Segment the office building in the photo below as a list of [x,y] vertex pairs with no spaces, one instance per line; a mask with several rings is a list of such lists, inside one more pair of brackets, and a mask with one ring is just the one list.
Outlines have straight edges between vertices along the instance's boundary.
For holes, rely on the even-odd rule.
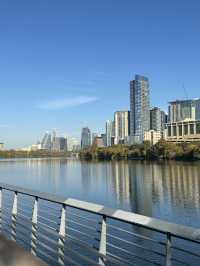
[[186,120],[200,120],[200,99],[195,99],[193,100],[178,100],[170,102],[169,101],[168,114],[168,122],[171,123],[178,122]]
[[86,127],[82,129],[81,138],[81,147],[82,149],[86,149],[90,147],[91,145],[91,132],[89,128],[87,127]]
[[188,119],[188,120],[181,121],[179,122],[169,123],[167,124],[166,137],[167,141],[178,142],[191,142],[200,141],[200,120],[192,120]]
[[134,80],[130,81],[130,136],[131,134],[130,139],[131,144],[134,143],[138,142],[139,143],[143,142],[144,138],[144,132],[149,130],[150,128],[150,96],[149,83],[148,78],[144,77],[145,76],[136,75]]
[[105,145],[104,146],[104,141],[102,137],[103,136],[96,136],[94,140],[93,145],[97,147],[104,147]]
[[72,137],[69,137],[68,135],[67,140],[67,147],[68,151],[75,151],[80,150],[80,143],[76,138]]
[[101,137],[103,141],[103,146],[106,147],[106,142],[107,144],[106,138],[106,134],[102,133],[104,134],[101,134]]
[[54,136],[52,142],[52,151],[57,152],[62,152],[67,151],[67,138],[63,137],[60,137]]
[[93,145],[96,138],[97,136],[98,138],[98,133],[92,133],[92,137],[91,144]]
[[145,131],[144,136],[144,141],[149,141],[151,145],[155,145],[158,141],[159,142],[162,137],[162,135],[161,131],[149,130],[150,131]]
[[63,150],[63,152],[68,150],[67,142],[67,138],[65,137],[60,137],[60,151],[62,152]]
[[130,134],[130,112],[128,111],[116,111],[114,115],[115,135],[115,144],[124,144],[128,138]]
[[106,123],[106,145],[107,147],[112,146],[112,138],[114,134],[113,133],[113,129],[114,131],[113,127],[114,125],[113,121],[108,120]]
[[150,110],[150,130],[158,131],[162,133],[164,137],[164,133],[166,126],[167,121],[167,117],[166,113],[159,108],[157,107],[155,107]]
[[51,134],[48,132],[46,132],[41,142],[41,148],[47,150],[49,150],[50,152],[52,145]]
[[166,125],[168,121],[168,115],[163,111],[161,111],[161,128],[162,132],[164,132],[166,128]]

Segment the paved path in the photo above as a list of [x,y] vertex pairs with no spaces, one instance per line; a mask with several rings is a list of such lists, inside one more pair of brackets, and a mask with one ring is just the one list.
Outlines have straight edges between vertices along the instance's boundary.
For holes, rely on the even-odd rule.
[[0,235],[0,266],[47,266],[47,264],[46,264],[39,259],[35,257],[25,250],[17,245],[16,244],[16,243],[10,240],[7,240],[4,236]]

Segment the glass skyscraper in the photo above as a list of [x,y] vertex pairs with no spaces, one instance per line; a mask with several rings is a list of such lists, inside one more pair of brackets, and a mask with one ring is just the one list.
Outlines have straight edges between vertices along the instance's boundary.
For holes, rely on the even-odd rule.
[[82,127],[81,140],[81,148],[84,149],[89,148],[91,145],[91,132],[89,128],[87,127],[83,128]]
[[140,75],[136,75],[134,81],[133,79],[130,83],[130,135],[131,143],[139,142],[139,143],[143,142],[144,138],[144,132],[149,130],[150,128],[150,97],[149,82],[148,78],[145,77]]

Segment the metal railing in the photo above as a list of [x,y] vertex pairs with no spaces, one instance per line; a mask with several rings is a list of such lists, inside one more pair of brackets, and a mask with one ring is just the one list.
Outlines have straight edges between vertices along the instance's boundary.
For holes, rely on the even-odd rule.
[[143,265],[164,265],[168,266],[175,265],[200,265],[200,230],[189,227],[178,225],[120,210],[115,210],[99,205],[72,199],[66,199],[45,193],[39,193],[34,191],[0,183],[0,229],[2,234],[16,242],[28,250],[34,255],[39,257],[50,265],[99,265],[103,266],[118,265],[134,265],[138,266]]

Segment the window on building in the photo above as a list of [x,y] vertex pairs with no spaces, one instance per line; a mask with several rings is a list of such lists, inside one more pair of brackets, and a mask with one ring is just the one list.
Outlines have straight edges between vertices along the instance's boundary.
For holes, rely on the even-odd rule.
[[175,124],[173,127],[173,136],[177,136],[177,129]]
[[184,125],[184,135],[188,135],[188,125],[186,125],[188,124]]
[[196,134],[200,134],[200,123],[199,121],[196,125]]
[[182,136],[182,125],[180,125],[178,126],[179,136]]
[[190,134],[192,134],[193,136],[194,132],[194,124],[190,124]]
[[171,137],[171,126],[168,126],[168,136]]

